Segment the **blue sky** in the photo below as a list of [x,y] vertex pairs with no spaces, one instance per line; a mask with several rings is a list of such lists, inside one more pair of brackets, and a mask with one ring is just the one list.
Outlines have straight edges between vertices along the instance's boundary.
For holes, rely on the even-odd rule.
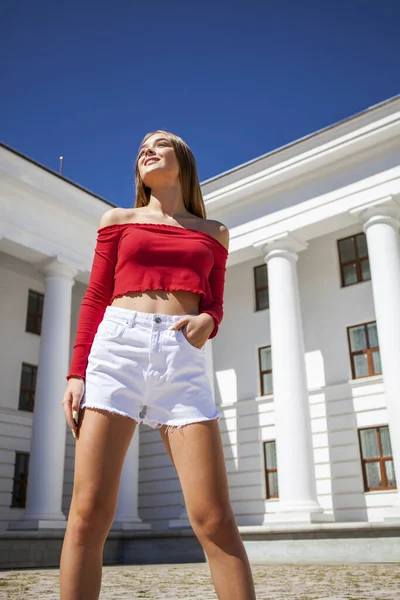
[[195,154],[202,181],[367,108],[400,92],[400,2],[396,0],[338,0],[327,2],[310,0],[186,1],[169,0],[140,2],[121,0],[112,2],[85,0],[62,3],[38,0],[34,2],[15,0],[2,5],[0,32],[1,69],[0,120],[1,141],[52,169],[58,170],[60,154],[64,156],[64,175],[117,205],[130,207],[134,201],[133,164],[140,141],[147,132],[159,128],[167,129],[183,137]]

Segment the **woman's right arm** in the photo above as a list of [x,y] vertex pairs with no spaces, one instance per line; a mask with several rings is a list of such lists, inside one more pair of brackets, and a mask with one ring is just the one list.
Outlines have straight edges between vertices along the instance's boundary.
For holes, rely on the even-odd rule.
[[105,310],[109,303],[113,293],[115,267],[117,260],[117,251],[121,228],[115,224],[114,209],[103,215],[99,227],[89,283],[81,304],[73,353],[68,379],[75,377],[85,378],[86,366],[92,343],[98,327],[104,315]]
[[104,214],[100,222],[89,283],[81,304],[75,341],[69,373],[67,377],[68,383],[62,402],[66,416],[67,422],[74,433],[77,429],[72,416],[78,418],[79,407],[84,391],[84,383],[88,358],[95,334],[112,296],[114,287],[114,277],[118,245],[121,229],[116,222],[119,212],[123,209],[112,209]]

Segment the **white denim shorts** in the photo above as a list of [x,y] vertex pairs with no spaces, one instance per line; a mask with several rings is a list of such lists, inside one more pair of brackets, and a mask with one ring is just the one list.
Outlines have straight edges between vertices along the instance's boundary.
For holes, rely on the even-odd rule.
[[108,305],[94,339],[88,361],[84,394],[80,408],[94,408],[120,414],[155,428],[163,426],[178,427],[192,423],[220,418],[220,414],[216,407],[207,370],[205,348],[198,349],[187,340],[182,330],[169,330],[170,326],[184,316],[145,313]]

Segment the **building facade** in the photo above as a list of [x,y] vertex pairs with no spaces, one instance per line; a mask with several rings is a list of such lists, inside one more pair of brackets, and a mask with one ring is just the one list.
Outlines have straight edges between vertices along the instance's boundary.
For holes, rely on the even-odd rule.
[[[275,531],[290,524],[292,532],[310,526],[333,528],[347,522],[356,530],[379,522],[391,528],[400,525],[400,500],[396,475],[400,470],[400,96],[342,122],[236,168],[202,184],[208,215],[228,225],[231,235],[225,293],[225,314],[218,336],[207,344],[207,355],[217,403],[223,415],[221,425],[232,504],[241,531]],[[74,441],[65,423],[61,403],[82,295],[88,282],[98,223],[109,203],[2,145],[0,151],[0,339],[2,359],[0,366],[0,529],[4,531],[47,531],[65,528],[73,482]],[[157,431],[142,426],[129,451],[123,473],[114,530],[176,531],[189,526],[178,479]]]

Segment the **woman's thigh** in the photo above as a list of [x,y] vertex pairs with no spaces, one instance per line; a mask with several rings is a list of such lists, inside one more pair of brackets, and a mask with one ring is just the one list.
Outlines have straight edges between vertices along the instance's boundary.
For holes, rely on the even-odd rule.
[[172,461],[177,471],[180,480],[189,518],[193,526],[215,522],[216,525],[223,520],[232,518],[232,511],[230,503],[224,455],[219,425],[217,420],[191,424],[181,428],[169,429],[163,428],[160,433]]
[[79,433],[76,442],[74,479],[74,486],[71,507],[71,512],[82,518],[88,517],[90,513],[101,513],[111,518],[115,511],[118,494],[119,483],[125,456],[135,430],[136,422],[130,418],[101,410],[84,408],[80,415]]

